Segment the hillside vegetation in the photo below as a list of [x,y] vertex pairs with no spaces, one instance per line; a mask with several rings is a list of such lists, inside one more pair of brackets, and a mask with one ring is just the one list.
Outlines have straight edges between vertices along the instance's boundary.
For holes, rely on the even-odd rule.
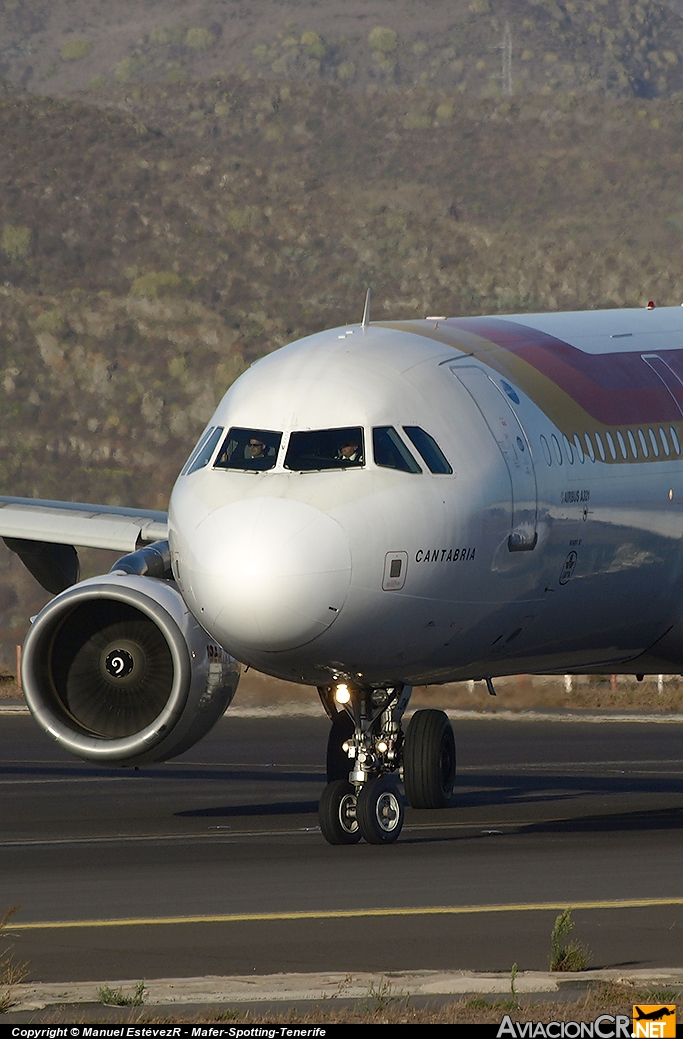
[[[476,96],[496,96],[511,86],[514,92],[561,91],[614,96],[671,97],[683,91],[683,23],[680,0],[455,0],[287,0],[144,0],[110,0],[96,5],[89,0],[0,0],[0,72],[17,85],[33,91],[64,94],[119,83],[152,82],[176,83],[214,75],[337,83],[363,90],[369,87],[430,85]],[[503,70],[503,55],[509,38],[511,65],[508,78]]]
[[[407,318],[433,313],[478,313],[683,302],[682,106],[678,100],[533,95],[487,100],[432,87],[392,87],[370,94],[328,82],[252,81],[233,75],[184,84],[128,84],[102,88],[94,98],[56,99],[4,91],[0,96],[0,480],[1,493],[165,507],[172,482],[212,409],[232,380],[256,357],[306,333],[360,318],[366,284],[373,286],[373,316]],[[0,561],[0,658],[8,661],[42,595],[4,549]]]

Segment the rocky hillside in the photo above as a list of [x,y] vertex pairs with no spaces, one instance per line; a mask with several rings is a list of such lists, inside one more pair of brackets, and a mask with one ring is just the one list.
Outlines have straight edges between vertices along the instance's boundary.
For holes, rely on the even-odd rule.
[[[681,149],[683,113],[679,101],[534,95],[489,101],[426,86],[365,93],[326,82],[300,83],[231,76],[189,84],[132,84],[101,89],[96,104],[5,93],[0,99],[0,481],[3,493],[164,507],[175,475],[224,389],[253,358],[307,332],[360,318],[366,283],[373,286],[375,316],[418,317],[428,313],[471,313],[683,302]],[[8,662],[42,594],[4,549],[0,555],[0,659]],[[87,565],[96,570],[105,564],[91,556]]]
[[144,0],[113,0],[95,4],[88,0],[0,0],[0,71],[15,84],[36,93],[64,94],[96,90],[118,83],[161,82],[173,84],[213,75],[336,83],[362,89],[429,85],[478,97],[543,90],[597,94],[604,96],[673,97],[683,92],[683,23],[680,0],[449,0],[280,0]]

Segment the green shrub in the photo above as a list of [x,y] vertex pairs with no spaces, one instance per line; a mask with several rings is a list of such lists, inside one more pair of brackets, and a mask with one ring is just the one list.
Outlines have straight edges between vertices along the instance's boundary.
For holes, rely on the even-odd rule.
[[181,44],[185,39],[186,31],[181,25],[167,25],[165,26],[156,26],[151,29],[148,38],[150,43],[155,46],[165,46]]
[[301,45],[305,47],[311,56],[317,58],[323,58],[326,52],[326,47],[321,37],[315,32],[309,31],[303,33],[301,37]]
[[84,38],[78,38],[67,41],[61,48],[60,55],[63,61],[74,61],[79,60],[87,56],[92,49],[92,43]]
[[186,293],[188,286],[186,280],[173,271],[150,271],[135,278],[131,286],[131,294],[154,299],[164,296],[182,295]]
[[349,81],[353,80],[356,74],[356,67],[354,63],[346,61],[341,63],[337,68],[336,72],[339,80],[344,81]]
[[57,310],[45,310],[37,318],[35,322],[36,329],[54,334],[59,334],[64,328],[65,323],[62,314]]
[[397,48],[398,42],[398,37],[396,32],[388,27],[376,26],[371,31],[368,36],[368,42],[372,50],[386,54],[393,52]]
[[136,985],[132,994],[128,995],[124,994],[122,987],[114,989],[107,985],[98,988],[97,992],[100,1002],[106,1005],[117,1006],[141,1006],[144,1002],[144,995],[146,988],[144,982],[140,982]]
[[[229,211],[228,216],[229,221],[234,230],[240,232],[251,227],[253,223],[255,215],[254,211],[252,207],[234,208]],[[266,127],[266,139],[271,141],[276,140],[281,140],[283,135],[279,127],[273,125]],[[278,130],[279,134],[274,133]]]
[[9,259],[14,262],[23,258],[27,255],[31,241],[32,233],[29,227],[7,224],[3,228],[1,243],[3,250]]
[[373,59],[380,72],[387,77],[392,77],[395,70],[395,62],[384,53],[380,51],[373,51]]
[[404,129],[427,129],[431,127],[432,123],[431,117],[427,113],[413,112],[408,112],[405,116],[403,122]]
[[213,45],[216,41],[215,35],[209,30],[205,28],[192,28],[187,31],[185,38],[185,44],[192,50],[199,52],[207,49]]
[[115,77],[118,82],[124,83],[129,81],[136,68],[137,64],[136,60],[131,56],[124,58],[117,64],[115,71]]
[[259,64],[267,65],[270,64],[271,56],[269,48],[266,44],[259,44],[252,51],[253,56]]

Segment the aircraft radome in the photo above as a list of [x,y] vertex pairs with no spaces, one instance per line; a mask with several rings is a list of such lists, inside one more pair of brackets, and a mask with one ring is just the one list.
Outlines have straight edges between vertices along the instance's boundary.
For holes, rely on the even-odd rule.
[[[394,842],[403,823],[402,778],[410,805],[433,809],[449,804],[455,777],[455,743],[448,717],[438,710],[417,711],[403,734],[401,723],[414,684],[493,678],[513,673],[677,673],[683,670],[683,308],[646,309],[363,323],[314,334],[261,358],[230,387],[176,481],[167,513],[7,497],[0,499],[0,533],[54,598],[34,620],[24,645],[22,674],[26,700],[39,725],[68,751],[101,764],[131,765],[165,760],[188,749],[212,727],[236,694],[240,661],[273,676],[316,686],[331,722],[327,785],[320,803],[321,830],[329,843]],[[79,582],[75,545],[127,552],[105,576]]]

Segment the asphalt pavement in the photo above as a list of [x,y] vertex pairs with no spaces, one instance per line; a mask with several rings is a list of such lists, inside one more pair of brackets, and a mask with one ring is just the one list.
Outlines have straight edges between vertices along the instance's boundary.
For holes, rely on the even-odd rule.
[[317,801],[324,785],[326,718],[231,718],[229,711],[208,737],[177,761],[137,771],[94,767],[68,757],[24,715],[0,715],[0,909],[21,905],[12,919],[16,955],[29,962],[32,980],[47,982],[330,971],[447,970],[508,971],[515,961],[521,970],[547,970],[552,924],[561,908],[573,906],[574,938],[590,948],[592,967],[625,969],[683,967],[683,752],[683,726],[662,724],[455,720],[459,776],[451,808],[434,812],[407,810],[404,831],[395,846],[329,847],[317,830]]

